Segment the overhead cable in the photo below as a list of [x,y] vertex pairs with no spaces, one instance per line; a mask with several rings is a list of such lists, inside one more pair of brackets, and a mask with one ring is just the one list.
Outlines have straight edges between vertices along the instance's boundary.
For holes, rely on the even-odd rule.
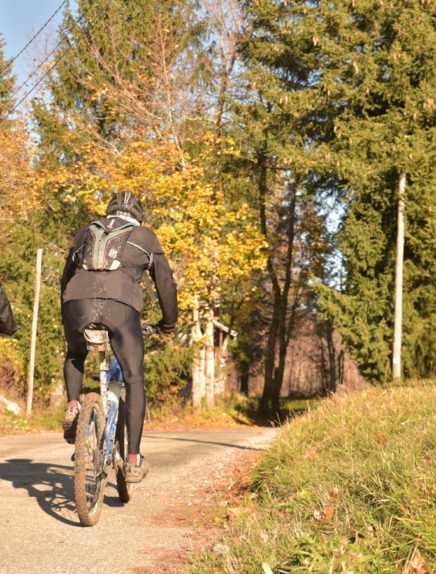
[[66,3],[67,0],[63,0],[61,4],[45,23],[43,25],[34,35],[20,51],[19,53],[12,58],[8,60],[0,71],[0,75],[4,73],[7,69],[11,67],[12,65],[18,58],[42,32],[46,27],[53,19]]
[[[32,87],[26,93],[14,106],[6,115],[5,119],[14,113],[15,111],[27,98],[41,83],[59,63],[76,43],[74,39],[72,41],[59,56],[54,63]],[[31,73],[25,82],[19,86],[19,88],[14,91],[12,95],[13,96],[21,90],[43,65],[56,51],[66,38],[64,36],[56,45],[39,65]],[[85,16],[82,14],[75,23],[80,27],[81,21]],[[111,0],[107,0],[107,1],[101,13],[105,12]],[[90,22],[91,27],[96,21],[95,19]]]

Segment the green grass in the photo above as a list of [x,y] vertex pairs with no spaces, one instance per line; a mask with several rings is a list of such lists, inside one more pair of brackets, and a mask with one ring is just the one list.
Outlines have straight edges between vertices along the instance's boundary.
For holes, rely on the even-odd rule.
[[435,572],[435,468],[434,463],[436,391],[434,385],[423,383],[387,389],[373,388],[362,393],[324,400],[311,412],[288,423],[252,473],[250,487],[244,499],[225,525],[228,532],[209,551],[197,556],[189,567],[189,573],[270,574],[309,572],[324,574],[339,572],[353,574],[384,573],[421,574]]
[[16,415],[6,409],[5,405],[0,405],[0,436],[10,434],[27,433],[43,431],[61,431],[61,424],[65,410],[65,404],[55,408],[47,408],[35,406],[29,416],[26,415],[26,405],[20,401],[21,413]]

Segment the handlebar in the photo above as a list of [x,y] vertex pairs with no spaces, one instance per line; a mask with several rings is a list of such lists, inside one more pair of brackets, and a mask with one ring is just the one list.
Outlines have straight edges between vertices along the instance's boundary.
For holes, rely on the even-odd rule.
[[144,336],[150,336],[155,334],[159,334],[159,329],[155,326],[157,325],[145,324],[141,326],[142,328],[142,332]]
[[161,326],[158,324],[144,324],[140,327],[142,328],[142,332],[144,336],[159,335],[167,333],[171,333],[174,332],[174,328],[165,328]]

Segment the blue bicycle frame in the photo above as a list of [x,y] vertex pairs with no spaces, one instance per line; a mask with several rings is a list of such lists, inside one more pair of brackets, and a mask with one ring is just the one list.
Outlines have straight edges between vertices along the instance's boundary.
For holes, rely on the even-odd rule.
[[105,439],[106,449],[104,455],[104,464],[108,463],[112,455],[115,443],[116,430],[118,419],[118,410],[120,394],[123,384],[122,374],[120,365],[117,359],[113,358],[108,368],[106,368],[106,357],[100,362],[100,390],[106,414]]

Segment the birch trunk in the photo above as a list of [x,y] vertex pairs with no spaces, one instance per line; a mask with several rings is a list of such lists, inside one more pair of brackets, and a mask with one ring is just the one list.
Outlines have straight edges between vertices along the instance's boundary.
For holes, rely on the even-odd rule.
[[[198,349],[195,354],[192,371],[192,403],[194,408],[199,408],[201,405],[201,401],[205,394],[205,354],[204,349]],[[192,343],[196,345],[204,337],[200,327],[198,307],[195,308],[193,313],[194,325],[192,331],[191,339]]]
[[219,349],[218,362],[218,371],[215,378],[215,397],[223,397],[225,393],[226,370],[227,364],[226,357],[226,353],[228,345],[229,336],[225,336],[223,343]]
[[205,350],[206,360],[205,370],[206,380],[206,402],[208,407],[213,407],[215,403],[215,364],[214,341],[214,316],[213,309],[210,309],[208,313],[205,336],[206,342]]
[[406,180],[406,174],[402,173],[399,180],[398,201],[398,208],[397,241],[396,264],[395,291],[395,305],[394,328],[393,348],[392,371],[394,380],[401,378],[401,356],[402,334],[402,308],[403,286],[403,270],[405,225],[404,220],[404,199]]

